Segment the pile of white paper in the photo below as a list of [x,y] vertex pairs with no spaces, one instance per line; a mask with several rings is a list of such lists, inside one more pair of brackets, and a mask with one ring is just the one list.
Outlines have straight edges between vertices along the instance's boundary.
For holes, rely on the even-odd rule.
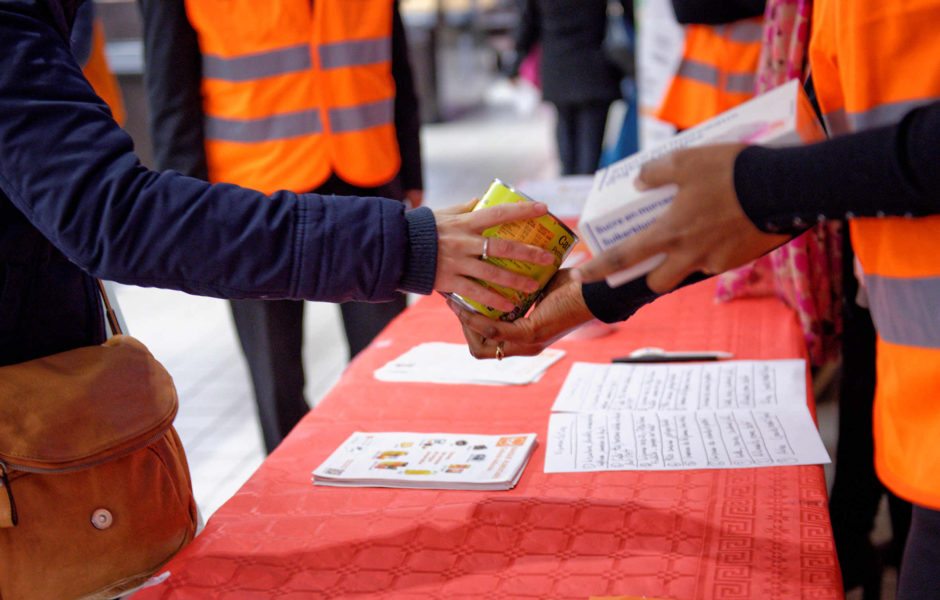
[[480,360],[472,357],[466,345],[437,342],[419,344],[375,371],[375,378],[383,381],[400,382],[422,382],[455,384],[520,385],[537,381],[547,368],[564,356],[564,351],[556,349],[547,349],[537,356],[527,357],[508,357],[501,360]]
[[322,464],[313,471],[313,483],[320,485],[354,487],[380,487],[434,489],[504,490],[515,486],[536,446],[536,433],[495,435],[389,432],[373,433],[355,432]]
[[831,462],[807,407],[805,361],[799,360],[738,361],[650,364],[605,364],[575,363],[554,404],[550,416],[545,473],[617,470],[667,470],[713,468],[736,468],[826,463]]

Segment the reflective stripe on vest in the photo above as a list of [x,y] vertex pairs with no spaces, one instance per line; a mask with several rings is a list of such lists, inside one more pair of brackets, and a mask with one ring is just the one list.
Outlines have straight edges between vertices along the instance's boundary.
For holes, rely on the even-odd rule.
[[312,109],[307,111],[283,114],[248,120],[229,119],[209,116],[205,117],[205,136],[210,140],[246,143],[252,143],[282,139],[312,134],[320,134],[324,131],[319,109]]
[[351,132],[375,127],[392,122],[394,115],[394,103],[393,99],[388,99],[352,107],[330,109],[329,116],[333,133]]
[[[211,181],[228,181],[269,193],[281,188],[300,192],[312,190],[334,173],[353,185],[371,187],[391,181],[401,165],[394,125],[394,84],[391,73],[392,0],[357,0],[354,9],[345,0],[272,0],[262,3],[251,0],[187,0],[187,14],[198,36],[203,59],[203,90],[207,158]],[[355,9],[357,19],[348,18]]]
[[232,82],[242,82],[310,69],[312,65],[309,45],[304,44],[250,55],[233,57],[224,57],[207,54],[202,55],[203,77]]
[[940,350],[940,319],[937,314],[940,295],[940,274],[936,277],[912,278],[888,277],[876,275],[866,275],[863,279],[871,307],[872,317],[879,335],[883,340],[895,344]]
[[385,39],[357,40],[321,45],[320,50],[320,61],[322,69],[333,69],[351,66],[357,66],[391,61],[391,48],[390,39]]
[[[246,81],[310,69],[312,66],[310,45],[303,44],[256,54],[228,58],[204,53],[202,60],[204,77],[233,82]],[[320,49],[321,68],[328,69],[385,62],[391,60],[391,48],[388,39],[358,40],[324,45]]]
[[[874,412],[875,462],[878,475],[888,488],[903,498],[934,509],[940,509],[940,450],[935,441],[940,428],[940,407],[935,400],[940,393],[940,291],[940,216],[909,219],[897,217],[852,219],[851,224],[852,244],[864,272],[863,279],[877,332],[877,381]],[[809,54],[818,101],[832,134],[845,133],[898,122],[910,110],[940,97],[940,53],[935,29],[940,20],[940,3],[935,0],[819,0],[814,4],[813,31]]]
[[756,18],[743,20],[727,25],[714,26],[706,25],[690,25],[686,27],[685,49],[676,73],[665,95],[657,116],[681,129],[686,129],[750,99],[753,95],[756,85],[756,70],[760,54],[763,32],[763,19]]
[[[721,71],[715,66],[693,60],[689,59],[682,61],[677,71],[677,76],[693,80],[716,88],[720,85]],[[756,74],[752,73],[734,74],[726,74],[723,88],[728,91],[739,93],[753,93],[755,86]]]
[[718,35],[732,42],[743,43],[748,44],[756,42],[762,42],[763,30],[763,19],[755,18],[741,20],[734,23],[715,26],[714,29]]
[[[226,119],[219,117],[205,117],[205,136],[213,140],[248,143],[290,138],[302,135],[323,133],[324,129],[318,108],[307,111],[277,115],[270,117],[247,120]],[[329,114],[332,131],[336,133],[353,132],[390,123],[394,117],[394,100],[382,100],[377,102],[351,107],[330,109]]]
[[829,132],[833,135],[839,135],[872,128],[884,125],[889,125],[899,122],[907,113],[916,108],[940,99],[939,97],[902,101],[880,105],[869,110],[853,113],[848,113],[842,108],[823,115]]

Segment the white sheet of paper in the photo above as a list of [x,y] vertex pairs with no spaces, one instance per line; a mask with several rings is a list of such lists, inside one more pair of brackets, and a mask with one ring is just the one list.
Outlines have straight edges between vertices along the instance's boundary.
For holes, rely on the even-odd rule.
[[568,472],[618,470],[666,470],[708,468],[733,468],[826,463],[831,462],[806,405],[804,360],[771,360],[649,364],[605,364],[575,363],[557,398],[549,424],[545,472]]
[[776,360],[735,360],[700,362],[626,363],[604,364],[577,362],[573,365],[552,407],[552,412],[586,412],[602,410],[706,410],[745,408],[762,408],[784,405],[806,408],[805,363],[801,358]]
[[533,357],[508,357],[500,361],[475,359],[470,353],[466,345],[440,342],[427,342],[416,346],[374,371],[375,378],[383,381],[406,382],[422,382],[462,384],[507,385],[522,385],[537,381],[547,368],[565,355],[564,351],[550,348]]
[[587,197],[593,185],[593,174],[589,175],[579,175],[565,176],[549,179],[529,179],[521,181],[516,187],[520,192],[535,200],[545,203],[554,215],[561,218],[580,216]]

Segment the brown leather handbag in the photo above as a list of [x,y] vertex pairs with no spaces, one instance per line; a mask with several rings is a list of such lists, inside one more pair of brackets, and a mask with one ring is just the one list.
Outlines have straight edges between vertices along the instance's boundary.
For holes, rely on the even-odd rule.
[[197,515],[185,453],[172,424],[178,407],[176,391],[169,374],[140,341],[128,336],[116,335],[102,345],[86,347],[0,368],[0,600],[36,599],[113,598],[140,585],[194,537]]

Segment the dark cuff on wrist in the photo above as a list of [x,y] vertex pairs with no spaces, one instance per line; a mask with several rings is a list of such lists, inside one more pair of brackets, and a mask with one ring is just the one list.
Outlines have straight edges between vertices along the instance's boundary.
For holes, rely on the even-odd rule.
[[625,320],[634,314],[637,310],[657,297],[646,284],[645,277],[641,277],[615,288],[610,287],[606,282],[596,282],[582,285],[582,292],[586,305],[593,315],[600,320],[607,323],[612,323]]
[[431,293],[435,282],[437,261],[437,234],[436,223],[433,212],[428,207],[422,207],[412,210],[406,211],[405,216],[408,228],[408,238],[404,268],[399,288],[400,291],[426,295]]
[[[603,281],[582,285],[582,295],[588,308],[593,315],[600,320],[607,323],[612,323],[625,320],[632,316],[636,311],[661,296],[649,288],[646,283],[646,277],[643,276],[615,288],[611,287]],[[709,277],[701,273],[694,273],[681,282],[676,289],[704,280]]]

